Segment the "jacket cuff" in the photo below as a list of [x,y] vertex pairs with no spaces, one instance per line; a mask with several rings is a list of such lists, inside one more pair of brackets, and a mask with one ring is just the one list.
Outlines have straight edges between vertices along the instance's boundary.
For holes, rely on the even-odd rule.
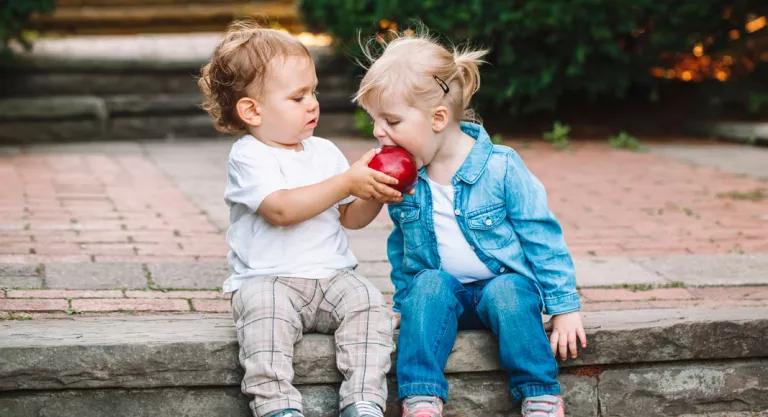
[[555,297],[549,297],[544,299],[545,309],[545,313],[552,315],[564,314],[567,313],[580,310],[581,306],[578,292],[574,291],[574,292]]

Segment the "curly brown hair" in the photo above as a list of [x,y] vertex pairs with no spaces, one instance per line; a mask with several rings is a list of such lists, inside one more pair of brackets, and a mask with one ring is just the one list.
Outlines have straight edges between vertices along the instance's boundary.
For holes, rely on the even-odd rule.
[[289,34],[278,30],[264,28],[252,21],[236,21],[229,25],[226,35],[215,48],[210,61],[202,67],[198,84],[203,96],[201,107],[213,117],[215,128],[223,133],[237,133],[244,132],[248,126],[238,117],[235,107],[239,99],[247,96],[257,98],[262,91],[267,77],[270,63],[275,57],[304,56],[312,60],[311,55],[306,46]]

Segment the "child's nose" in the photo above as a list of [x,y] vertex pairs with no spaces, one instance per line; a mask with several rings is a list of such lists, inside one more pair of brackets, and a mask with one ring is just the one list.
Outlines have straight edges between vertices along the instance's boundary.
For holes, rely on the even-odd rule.
[[309,104],[308,109],[309,112],[314,112],[319,106],[319,102],[316,97],[312,97]]
[[393,144],[391,140],[387,135],[385,131],[378,124],[374,124],[373,135],[378,139],[381,144],[385,146],[389,146]]
[[385,135],[382,137],[378,137],[377,135],[377,138],[382,146],[396,146],[398,145],[387,136]]

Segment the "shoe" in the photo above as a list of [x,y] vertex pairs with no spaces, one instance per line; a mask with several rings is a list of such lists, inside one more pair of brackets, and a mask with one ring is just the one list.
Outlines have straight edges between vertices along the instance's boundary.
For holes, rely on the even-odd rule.
[[439,397],[431,396],[410,396],[405,398],[402,404],[402,417],[442,417],[443,403]]
[[304,415],[299,411],[295,409],[284,409],[286,410],[282,410],[274,411],[263,416],[261,417],[304,417]]
[[540,395],[542,396],[528,397],[523,400],[522,411],[522,417],[565,417],[564,404],[561,396],[557,395]]
[[381,409],[376,403],[367,401],[359,401],[345,407],[340,414],[340,417],[383,417],[383,413]]

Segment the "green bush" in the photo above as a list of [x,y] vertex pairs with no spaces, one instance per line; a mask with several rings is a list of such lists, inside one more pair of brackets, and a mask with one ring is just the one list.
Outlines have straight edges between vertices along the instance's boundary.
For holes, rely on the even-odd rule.
[[646,149],[639,139],[623,130],[617,135],[613,136],[609,138],[609,143],[613,148],[620,149],[624,149],[632,151],[642,151]]
[[571,127],[560,122],[556,121],[553,126],[552,131],[544,132],[542,136],[544,140],[552,143],[554,148],[558,150],[565,150],[569,149],[570,145],[570,135]]
[[9,55],[11,52],[9,45],[11,41],[16,40],[27,49],[32,48],[28,40],[24,38],[22,32],[26,26],[32,14],[36,12],[44,13],[48,13],[52,11],[54,7],[54,0],[2,0],[0,3],[0,57]]
[[[768,3],[763,0],[692,0],[683,2],[650,0],[303,0],[300,7],[306,24],[312,30],[330,32],[346,51],[354,50],[359,31],[365,36],[395,28],[403,29],[417,20],[456,43],[468,42],[492,49],[488,64],[483,69],[483,85],[476,101],[482,111],[504,109],[516,114],[554,108],[566,96],[594,99],[623,97],[633,85],[652,93],[660,83],[671,82],[663,77],[681,53],[693,58],[692,48],[700,43],[714,60],[725,51],[744,51],[748,42],[744,24],[748,18],[768,14]],[[712,84],[717,82],[713,73],[706,75]],[[732,30],[739,31],[740,36],[733,38]],[[765,28],[750,36],[765,34]]]

